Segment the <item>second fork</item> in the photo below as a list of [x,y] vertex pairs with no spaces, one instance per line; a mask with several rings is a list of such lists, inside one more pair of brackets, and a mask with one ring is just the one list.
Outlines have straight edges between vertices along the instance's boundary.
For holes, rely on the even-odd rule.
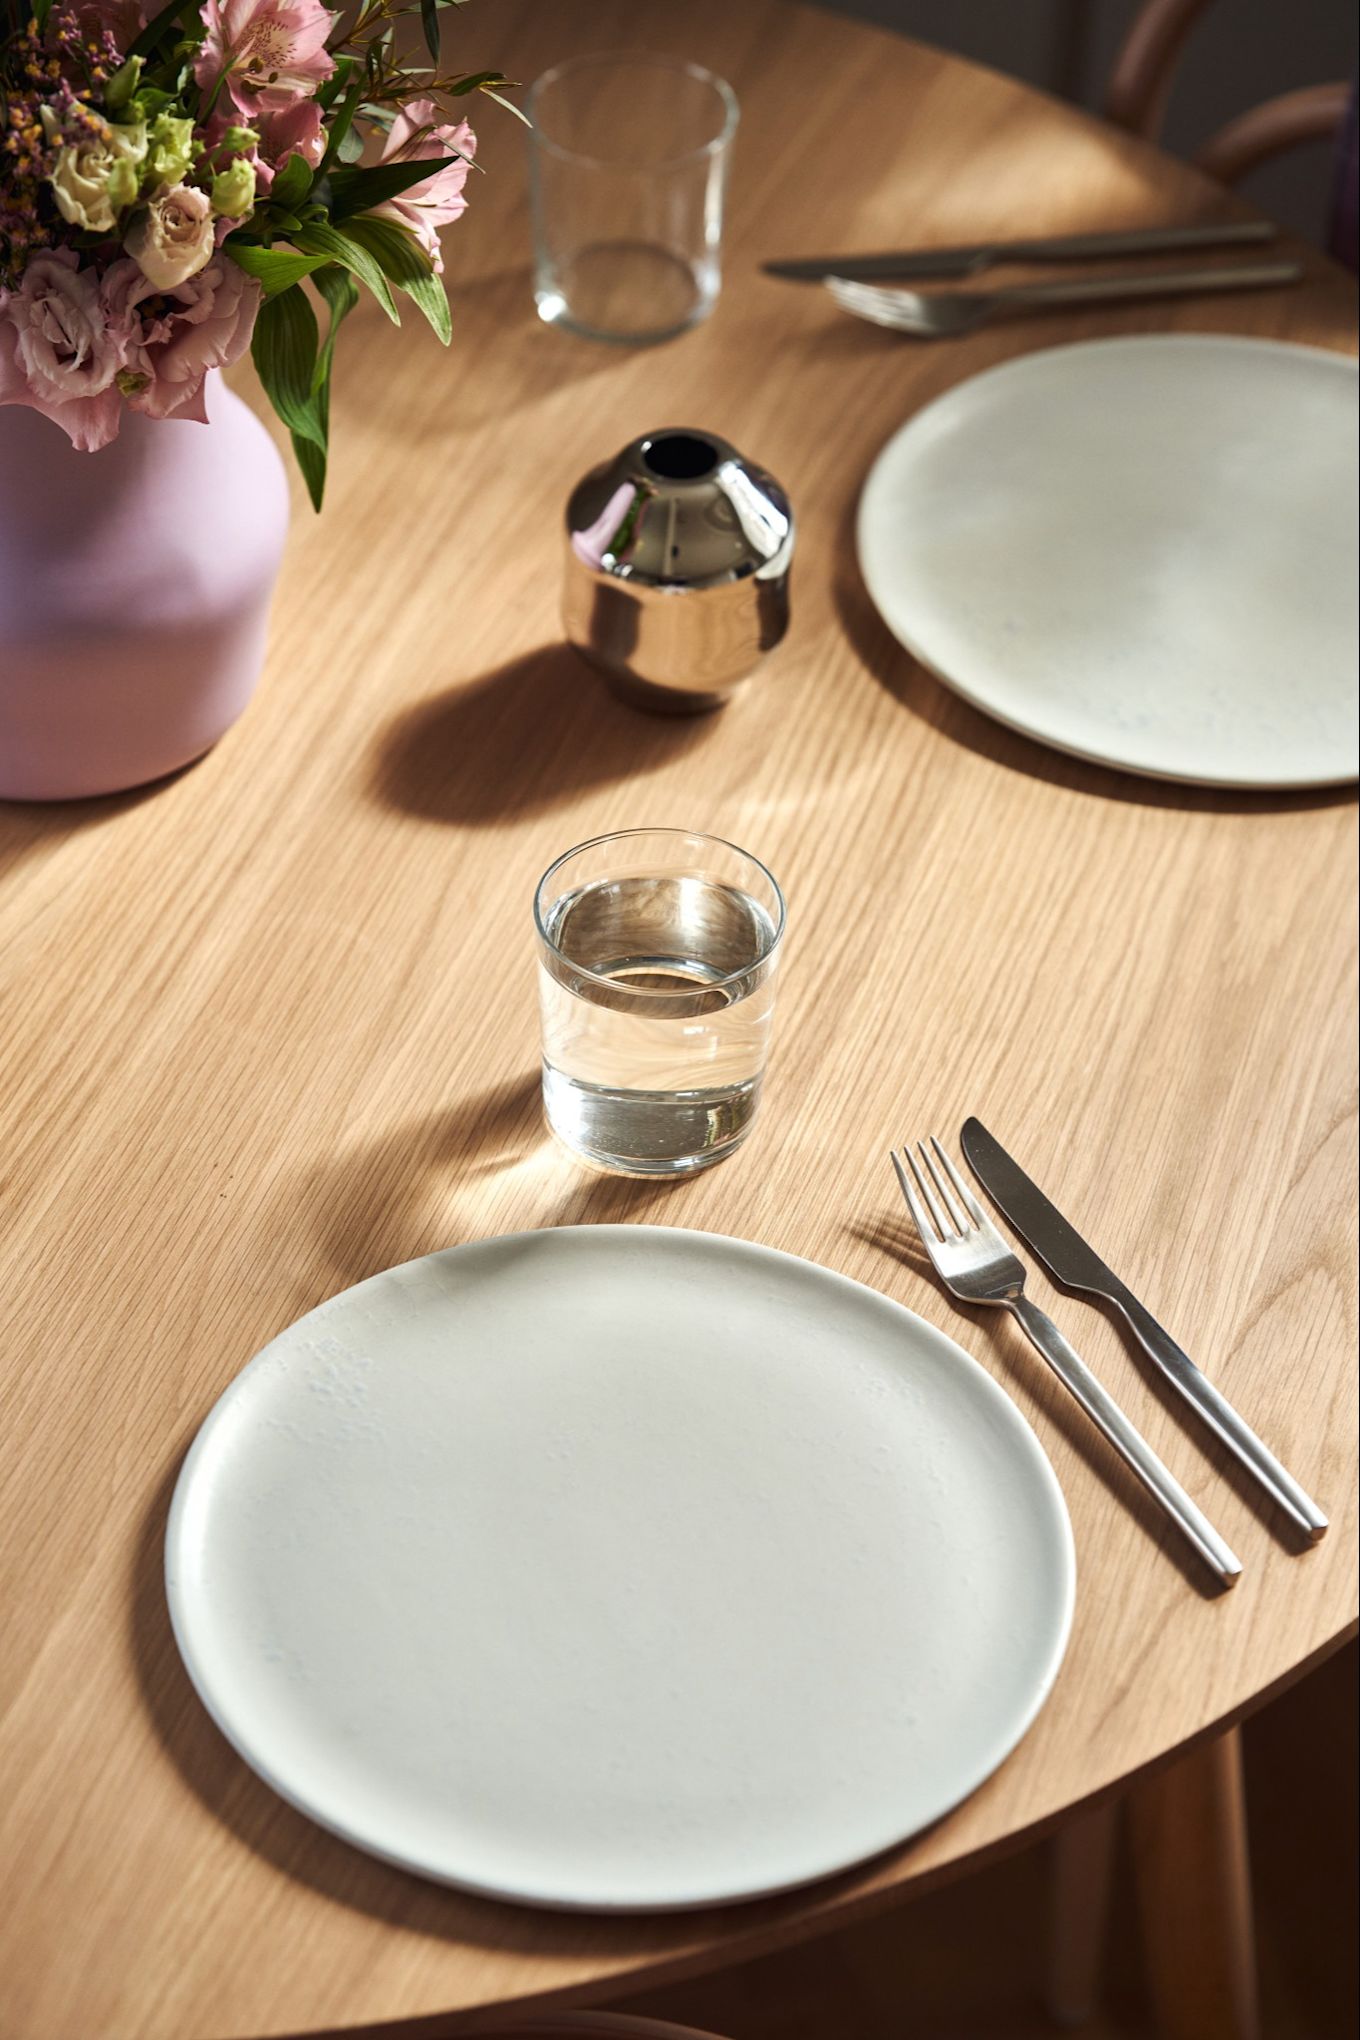
[[1262,263],[1223,265],[1146,274],[1115,273],[1096,277],[1065,278],[984,292],[922,292],[884,287],[831,276],[825,279],[825,288],[843,309],[867,321],[922,338],[941,338],[962,335],[994,317],[1010,312],[1043,309],[1059,305],[1110,302],[1281,286],[1298,281],[1304,272],[1297,262],[1279,261]]

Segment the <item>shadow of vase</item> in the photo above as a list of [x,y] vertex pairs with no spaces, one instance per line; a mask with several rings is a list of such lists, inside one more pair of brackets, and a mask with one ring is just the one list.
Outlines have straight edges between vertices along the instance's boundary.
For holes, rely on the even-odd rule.
[[370,785],[374,798],[392,809],[451,824],[486,826],[510,816],[543,814],[592,789],[639,777],[702,744],[714,728],[715,716],[677,718],[646,715],[616,700],[589,666],[566,644],[551,644],[485,675],[421,702],[395,719],[379,739]]

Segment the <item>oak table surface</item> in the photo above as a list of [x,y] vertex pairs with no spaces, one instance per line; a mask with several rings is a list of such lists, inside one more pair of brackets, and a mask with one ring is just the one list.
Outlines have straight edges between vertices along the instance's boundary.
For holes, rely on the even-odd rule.
[[[628,1978],[732,1959],[816,1928],[1030,1833],[1249,1708],[1355,1626],[1353,802],[1348,791],[1285,797],[1167,787],[1051,754],[973,713],[900,652],[870,610],[853,565],[853,504],[877,448],[922,403],[1000,359],[1087,334],[1176,330],[1258,334],[1353,350],[1353,291],[1319,256],[1297,291],[1052,317],[920,348],[839,316],[821,294],[761,277],[762,256],[1211,216],[1231,203],[1191,172],[997,76],[827,15],[778,5],[507,5],[452,16],[454,57],[527,76],[569,51],[636,40],[701,56],[733,80],[742,102],[724,298],[708,325],[656,351],[614,352],[542,328],[531,313],[522,132],[488,104],[470,215],[446,239],[455,345],[357,313],[340,346],[330,501],[319,522],[299,502],[261,693],[241,724],[198,766],[152,791],[77,806],[0,810],[0,1042],[5,1190],[0,1518],[0,2028],[9,2040],[183,2040],[391,2022],[554,1993],[602,2002]],[[674,1918],[575,1917],[493,1904],[422,1883],[353,1851],[280,1802],[228,1749],[187,1684],[167,1624],[160,1564],[167,1501],[184,1450],[214,1399],[263,1342],[329,1294],[387,1265],[463,1240],[531,1227],[637,1219],[734,1234],[807,1256],[878,1287],[959,1338],[1010,1391],[1050,1453],[1073,1515],[1080,1573],[1075,1633],[1052,1698],[1017,1752],[965,1805],[918,1840],[858,1872],[781,1900]],[[791,928],[764,1119],[736,1159],[680,1187],[597,1179],[545,1140],[538,1113],[529,893],[554,853],[595,832],[652,822],[715,830],[756,850],[786,884]],[[1334,1516],[1329,1537],[1303,1553],[1149,1380],[1102,1314],[1033,1285],[1245,1561],[1237,1591],[1214,1598],[1009,1322],[952,1309],[906,1238],[885,1148],[912,1131],[951,1134],[975,1111],[1006,1140]],[[613,702],[557,640],[562,506],[576,476],[638,432],[670,422],[714,427],[781,477],[801,514],[792,636],[739,700],[710,719],[652,720]]]

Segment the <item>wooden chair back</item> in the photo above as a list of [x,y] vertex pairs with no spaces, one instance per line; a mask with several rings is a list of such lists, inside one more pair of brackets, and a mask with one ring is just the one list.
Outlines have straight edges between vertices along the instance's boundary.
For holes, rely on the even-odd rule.
[[[1105,117],[1115,125],[1151,141],[1159,138],[1180,57],[1193,30],[1213,0],[1146,0],[1135,17],[1113,66],[1105,102]],[[1342,81],[1286,92],[1238,115],[1203,143],[1193,158],[1198,167],[1224,184],[1234,184],[1260,163],[1306,142],[1329,139],[1338,133],[1347,112],[1350,88]]]

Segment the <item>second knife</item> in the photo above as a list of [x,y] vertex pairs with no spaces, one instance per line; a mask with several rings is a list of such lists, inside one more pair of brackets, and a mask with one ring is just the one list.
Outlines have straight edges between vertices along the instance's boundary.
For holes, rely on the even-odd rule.
[[961,1130],[961,1143],[970,1167],[1015,1231],[1031,1248],[1059,1283],[1107,1302],[1120,1312],[1146,1353],[1254,1477],[1313,1541],[1321,1537],[1329,1525],[1327,1517],[1170,1335],[1059,1212],[978,1119],[970,1117]]
[[1011,262],[1067,262],[1097,258],[1191,251],[1204,248],[1260,244],[1273,239],[1279,230],[1267,219],[1250,219],[1185,226],[1174,226],[1021,239],[887,253],[768,260],[762,267],[766,273],[786,280],[821,282],[831,275],[862,281],[905,281],[933,277],[967,277],[996,264]]

